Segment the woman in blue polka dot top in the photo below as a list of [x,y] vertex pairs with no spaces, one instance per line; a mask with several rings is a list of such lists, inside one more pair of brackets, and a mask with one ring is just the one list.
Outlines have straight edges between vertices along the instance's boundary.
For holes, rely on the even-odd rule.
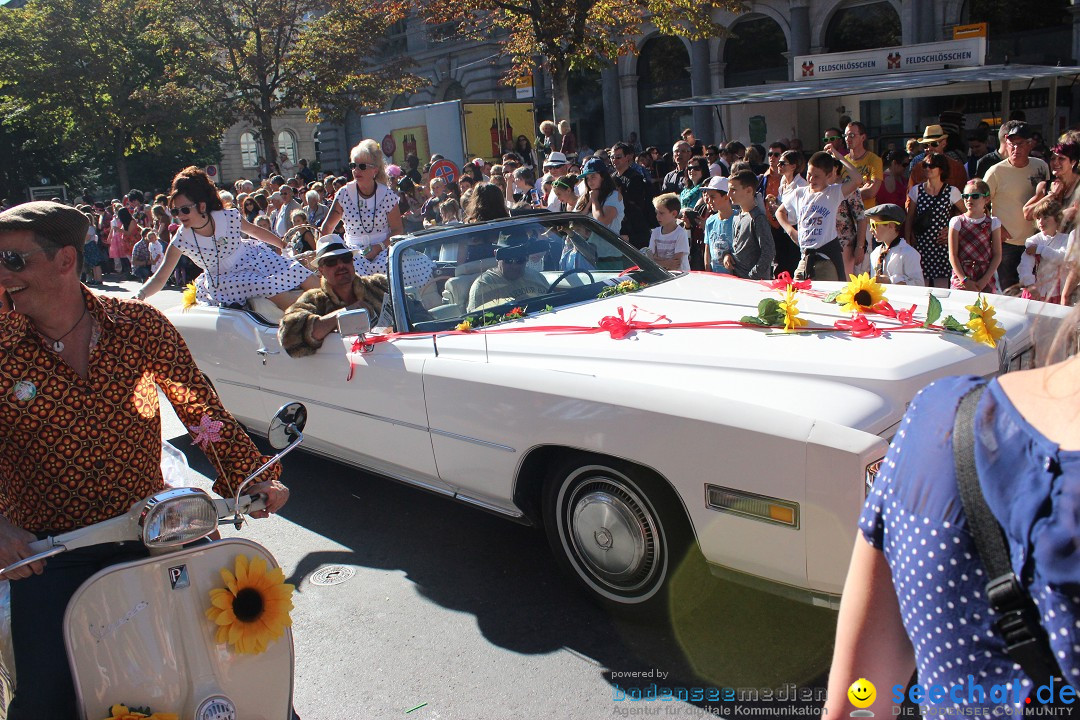
[[923,715],[989,717],[1023,711],[1033,682],[1006,653],[1003,640],[991,626],[997,616],[985,599],[986,574],[969,531],[955,479],[952,432],[959,400],[975,385],[987,383],[975,415],[975,457],[980,484],[987,503],[1007,536],[1013,569],[1034,600],[1065,681],[1080,689],[1080,360],[1070,359],[1043,368],[1007,374],[989,382],[977,377],[949,377],[924,388],[911,403],[864,508],[841,604],[829,686],[828,717],[846,717],[866,703],[853,704],[847,693],[853,682],[865,678],[877,688],[871,711],[879,718],[890,718],[915,668],[919,687],[906,695],[921,705]]

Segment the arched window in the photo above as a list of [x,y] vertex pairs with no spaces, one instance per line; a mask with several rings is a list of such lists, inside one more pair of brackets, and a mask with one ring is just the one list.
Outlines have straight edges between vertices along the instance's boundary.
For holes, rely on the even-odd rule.
[[260,148],[255,136],[252,132],[248,131],[242,134],[240,138],[240,145],[242,164],[244,168],[257,168],[260,162]]
[[647,109],[648,104],[688,97],[691,93],[691,82],[689,70],[690,60],[686,46],[679,38],[671,36],[657,36],[648,40],[642,48],[638,63],[641,140],[643,145],[656,145],[663,152],[669,149],[673,138],[678,138],[682,128],[692,125],[692,111],[688,109]]
[[295,134],[289,130],[281,130],[278,135],[278,148],[280,153],[284,153],[288,157],[289,161],[295,163],[298,156],[297,142]]
[[733,36],[728,38],[724,45],[725,87],[757,85],[770,81],[786,81],[788,76],[788,62],[783,54],[788,50],[787,41],[782,28],[770,17],[757,17],[738,21],[731,29]]
[[885,0],[879,0],[875,2],[855,4],[842,8],[835,13],[830,21],[825,34],[825,42],[828,52],[843,52],[900,46],[902,42],[900,18],[892,4]]

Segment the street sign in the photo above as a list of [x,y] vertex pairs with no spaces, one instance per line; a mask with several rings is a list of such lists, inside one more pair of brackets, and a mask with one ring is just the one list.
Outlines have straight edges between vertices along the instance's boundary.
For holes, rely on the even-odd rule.
[[217,176],[219,172],[217,165],[209,165],[205,167],[205,171],[208,177],[213,181]]
[[445,159],[436,162],[431,166],[430,171],[431,176],[442,178],[448,184],[454,183],[459,176],[459,169],[452,161]]
[[381,143],[382,152],[387,158],[392,158],[397,148],[397,142],[391,133],[386,134]]
[[965,39],[975,37],[988,37],[988,24],[984,22],[964,25],[957,25],[953,27],[953,40]]

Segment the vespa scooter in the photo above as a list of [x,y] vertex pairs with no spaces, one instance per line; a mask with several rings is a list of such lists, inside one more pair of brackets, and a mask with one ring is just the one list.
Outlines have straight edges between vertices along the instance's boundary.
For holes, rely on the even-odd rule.
[[291,403],[281,408],[270,423],[269,442],[279,452],[242,482],[234,499],[215,499],[199,488],[172,488],[138,502],[125,515],[30,544],[36,553],[0,571],[6,572],[70,550],[103,543],[142,540],[151,556],[105,568],[86,581],[70,599],[64,619],[64,637],[82,719],[95,720],[109,718],[115,705],[193,720],[288,720],[292,718],[293,643],[288,621],[291,586],[284,585],[274,557],[258,543],[234,537],[196,544],[226,523],[241,529],[244,515],[265,508],[265,496],[243,496],[245,487],[302,442],[307,413],[302,403]]

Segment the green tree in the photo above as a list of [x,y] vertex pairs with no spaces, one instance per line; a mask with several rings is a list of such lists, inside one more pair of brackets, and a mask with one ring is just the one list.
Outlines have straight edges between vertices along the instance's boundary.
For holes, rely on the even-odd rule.
[[213,61],[204,65],[204,82],[211,82],[225,90],[233,113],[251,120],[258,128],[264,158],[277,158],[273,118],[285,110],[302,107],[308,109],[308,120],[341,119],[349,108],[359,110],[381,105],[394,94],[416,90],[424,82],[407,72],[408,61],[403,58],[380,58],[380,42],[388,27],[405,13],[404,6],[375,0],[173,0],[163,0],[176,14],[182,28],[196,38],[196,42],[210,51]]
[[195,46],[182,40],[172,47],[147,28],[175,24],[160,5],[133,0],[31,0],[24,8],[0,13],[0,61],[6,69],[0,82],[0,111],[9,127],[32,127],[38,137],[50,137],[67,152],[111,157],[121,191],[129,188],[128,158],[134,153],[157,153],[165,149],[182,152],[201,147],[205,137],[217,138],[230,122],[222,98],[195,82],[193,72],[200,53],[186,49]]
[[515,62],[509,80],[522,78],[533,72],[537,56],[545,58],[554,83],[554,112],[557,119],[570,118],[568,77],[571,70],[582,69],[600,70],[618,56],[634,50],[634,42],[650,24],[665,35],[676,35],[695,40],[724,34],[727,30],[711,18],[715,10],[741,12],[745,9],[741,0],[420,0],[420,13],[432,24],[455,23],[462,35],[489,41],[495,36]]

